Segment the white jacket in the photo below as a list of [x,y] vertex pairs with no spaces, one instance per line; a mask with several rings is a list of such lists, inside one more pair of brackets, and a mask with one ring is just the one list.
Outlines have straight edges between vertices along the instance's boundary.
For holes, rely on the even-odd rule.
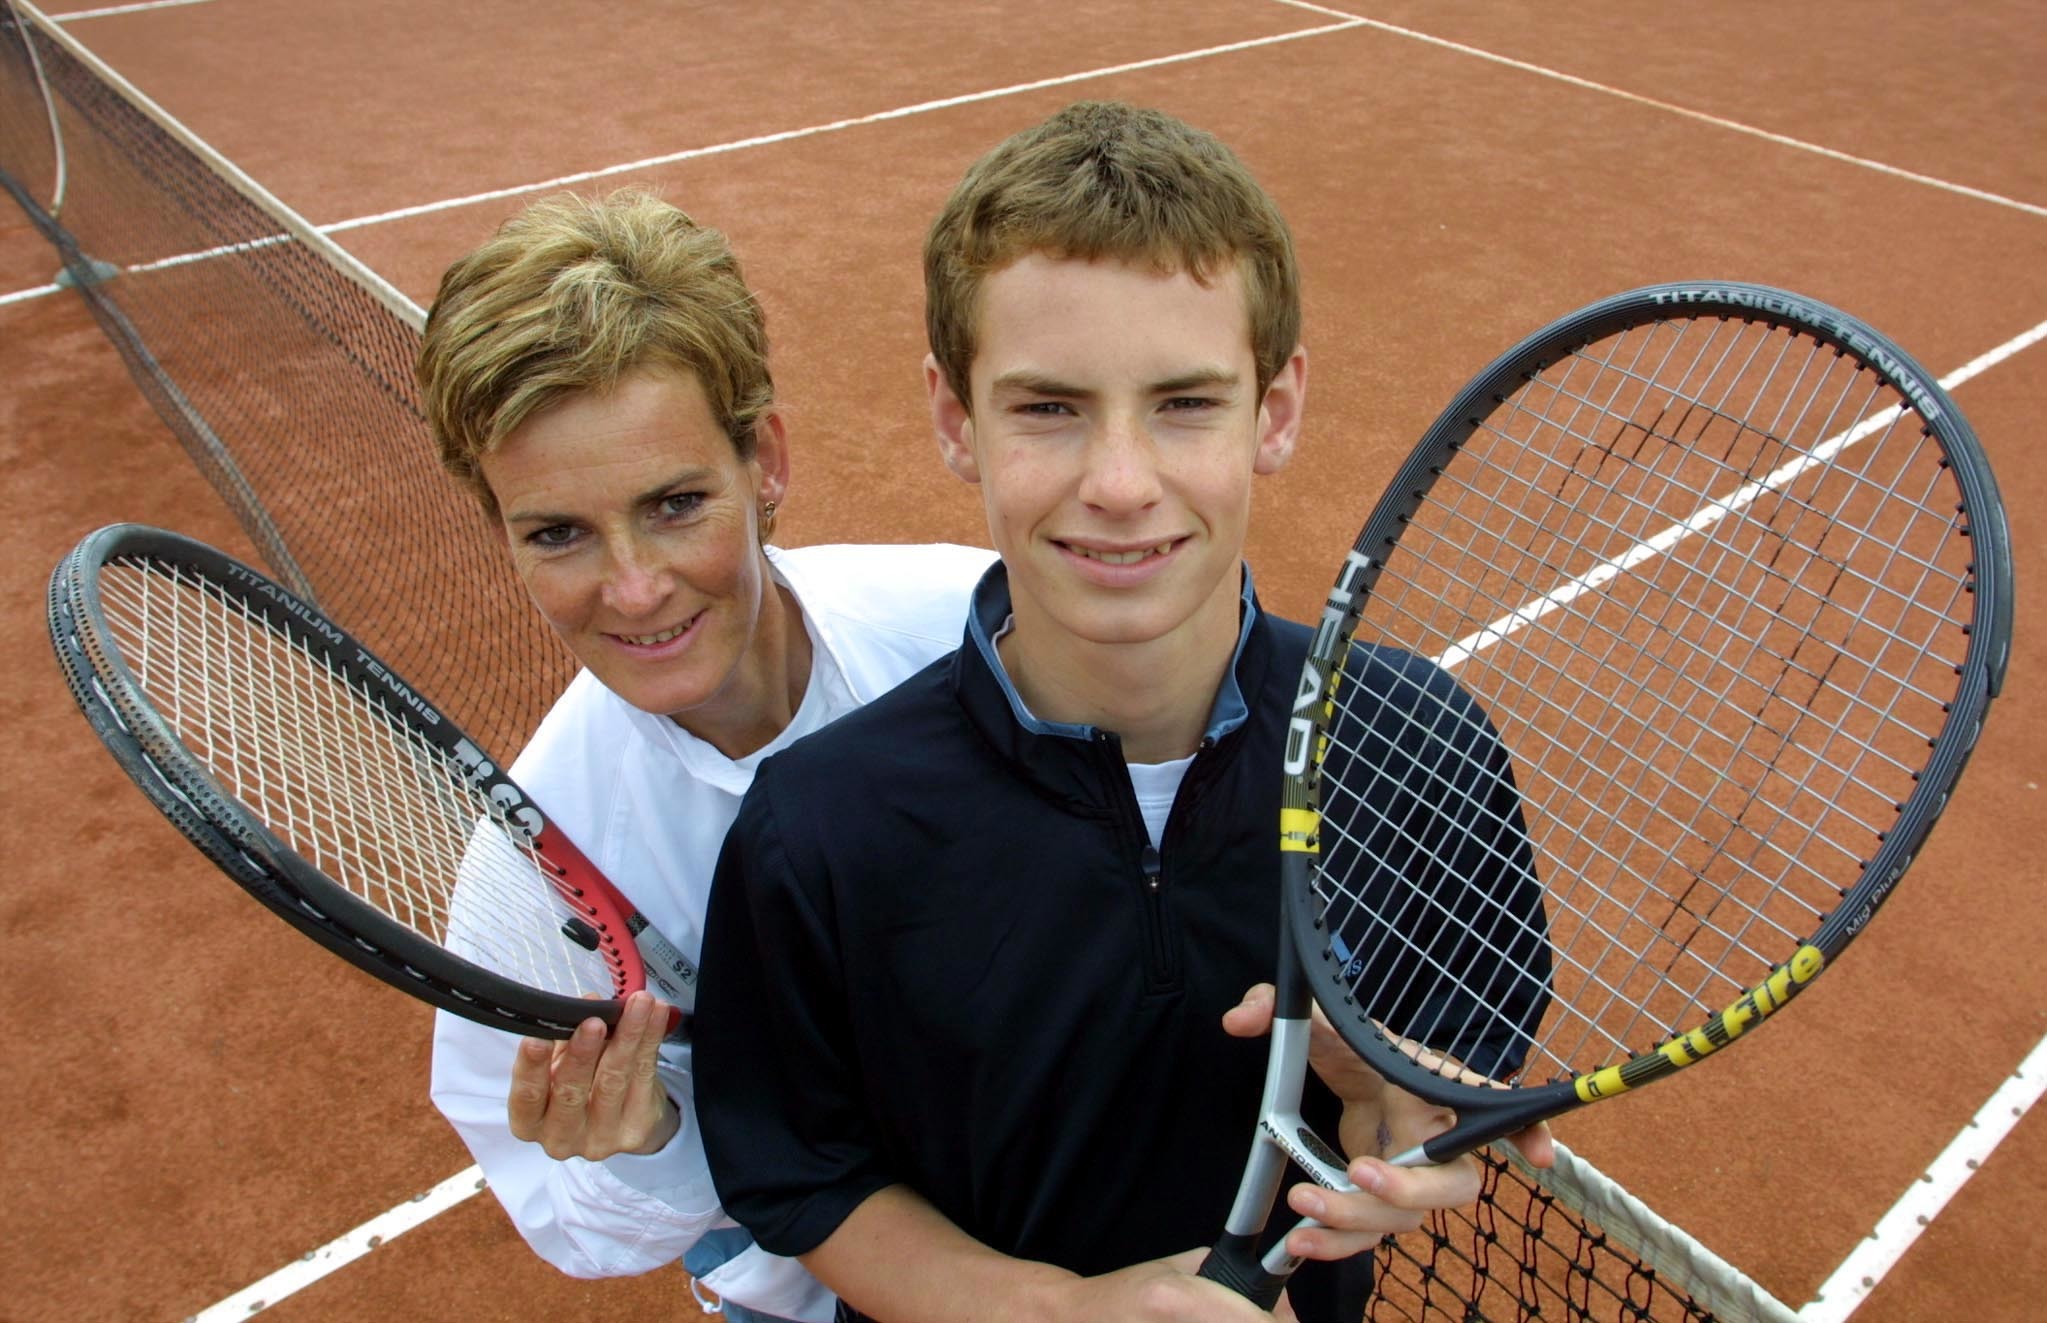
[[[993,559],[990,552],[949,545],[768,548],[771,566],[800,602],[813,644],[813,674],[797,717],[776,741],[744,759],[733,761],[668,720],[633,708],[584,671],[571,682],[510,769],[514,780],[687,957],[698,958],[711,879],[719,848],[759,762],[807,732],[876,697],[959,644],[971,588]],[[516,1036],[439,1012],[433,1042],[431,1098],[461,1136],[520,1233],[539,1256],[577,1278],[632,1275],[676,1262],[706,1230],[732,1225],[717,1204],[695,1120],[690,1048],[664,1046],[661,1076],[683,1119],[676,1138],[654,1155],[558,1161],[508,1131],[507,1102]],[[833,1297],[798,1264],[753,1247],[705,1277],[705,1286],[750,1308],[791,1319],[829,1321]]]

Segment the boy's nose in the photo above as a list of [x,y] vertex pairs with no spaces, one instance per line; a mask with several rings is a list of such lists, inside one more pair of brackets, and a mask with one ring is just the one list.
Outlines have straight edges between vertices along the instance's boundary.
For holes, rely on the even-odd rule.
[[1111,419],[1089,443],[1081,496],[1087,504],[1113,513],[1138,511],[1158,501],[1161,493],[1156,450],[1149,434],[1132,420]]

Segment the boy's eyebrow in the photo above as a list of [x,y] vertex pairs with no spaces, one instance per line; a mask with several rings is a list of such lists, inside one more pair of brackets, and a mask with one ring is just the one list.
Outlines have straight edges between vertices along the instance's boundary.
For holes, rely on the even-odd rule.
[[1082,398],[1091,395],[1091,391],[1043,373],[1025,369],[1018,369],[1000,375],[990,385],[990,394],[1014,393],[1061,398]]
[[[998,376],[990,385],[991,395],[1009,392],[1064,399],[1092,397],[1094,391],[1036,371],[1021,369]],[[1242,379],[1237,372],[1218,366],[1193,369],[1150,384],[1147,393],[1159,395],[1204,389],[1227,389],[1236,387]]]
[[1193,370],[1154,384],[1151,389],[1154,394],[1170,394],[1199,389],[1232,388],[1239,384],[1241,378],[1238,373],[1222,367],[1208,367]]

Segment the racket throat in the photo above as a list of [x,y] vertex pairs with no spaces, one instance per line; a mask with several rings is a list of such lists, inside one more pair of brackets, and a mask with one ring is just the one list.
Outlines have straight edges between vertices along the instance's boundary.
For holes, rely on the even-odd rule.
[[[1312,1029],[1304,996],[1297,1016],[1274,1020],[1256,1137],[1222,1237],[1200,1269],[1200,1276],[1225,1284],[1264,1308],[1271,1309],[1301,1260],[1286,1251],[1284,1238],[1259,1258],[1256,1250],[1292,1161],[1319,1184],[1344,1192],[1356,1188],[1348,1181],[1343,1160],[1316,1135],[1300,1115],[1300,1099],[1307,1072],[1307,1048]],[[1281,980],[1283,990],[1293,980]]]
[[1229,1234],[1255,1238],[1264,1229],[1290,1160],[1317,1183],[1331,1189],[1351,1189],[1344,1160],[1314,1133],[1300,1115],[1300,1099],[1308,1068],[1307,1047],[1311,1026],[1307,1019],[1278,1019],[1274,1022],[1256,1138],[1225,1229]]
[[1526,1128],[1581,1105],[1570,1081],[1531,1088],[1498,1090],[1495,1096],[1474,1097],[1458,1105],[1457,1122],[1452,1128],[1418,1145],[1386,1158],[1387,1164],[1398,1167],[1441,1165],[1485,1145],[1497,1143]]

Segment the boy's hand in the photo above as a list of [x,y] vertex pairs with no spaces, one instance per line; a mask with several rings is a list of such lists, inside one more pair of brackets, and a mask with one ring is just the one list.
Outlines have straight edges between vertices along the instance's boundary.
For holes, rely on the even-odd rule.
[[1297,1317],[1284,1296],[1271,1315],[1224,1287],[1195,1275],[1208,1250],[1187,1251],[1169,1258],[1073,1282],[1069,1304],[1059,1309],[1060,1318],[1130,1321],[1134,1323],[1259,1323],[1273,1318],[1292,1321]]
[[[1309,1050],[1309,1064],[1344,1105],[1337,1138],[1351,1159],[1346,1173],[1358,1191],[1339,1193],[1305,1182],[1288,1189],[1286,1203],[1294,1213],[1320,1221],[1324,1226],[1289,1233],[1288,1250],[1304,1258],[1334,1260],[1370,1250],[1382,1235],[1416,1230],[1431,1211],[1471,1204],[1479,1196],[1482,1172],[1474,1154],[1437,1167],[1397,1168],[1383,1161],[1379,1155],[1401,1151],[1452,1127],[1455,1115],[1392,1085],[1345,1044],[1318,1007],[1314,1008]],[[1260,983],[1223,1017],[1225,1031],[1241,1038],[1268,1034],[1273,1016],[1274,988]],[[1537,1125],[1511,1138],[1533,1165],[1548,1166],[1554,1156],[1546,1126]]]

